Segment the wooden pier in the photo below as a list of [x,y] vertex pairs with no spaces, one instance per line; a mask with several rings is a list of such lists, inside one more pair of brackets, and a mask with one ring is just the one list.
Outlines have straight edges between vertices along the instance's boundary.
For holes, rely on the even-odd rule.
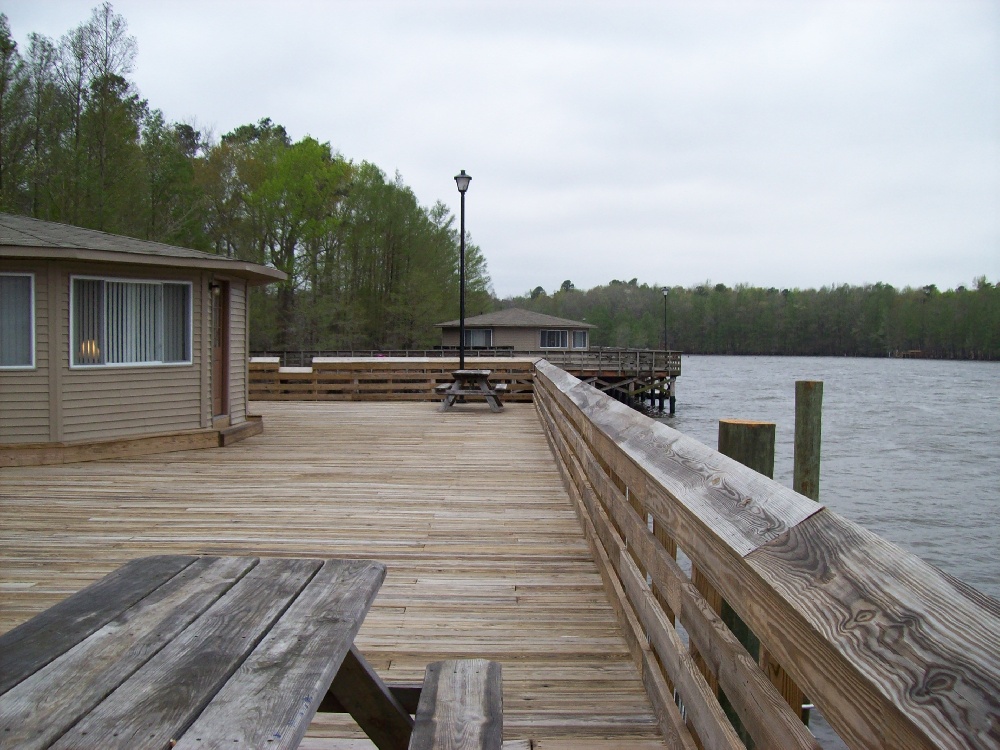
[[[264,417],[265,433],[227,448],[179,452],[132,459],[4,469],[0,475],[0,632],[6,631],[134,557],[164,553],[375,558],[387,564],[389,573],[357,640],[365,656],[388,682],[418,685],[428,662],[455,657],[484,657],[502,662],[504,678],[504,732],[512,750],[563,750],[664,749],[658,726],[532,405],[512,404],[496,415],[481,403],[441,413],[433,403],[286,402],[253,404]],[[314,721],[303,747],[315,750],[358,750],[372,747],[347,715],[325,714]]]
[[[457,352],[449,349],[379,352],[271,352],[252,357],[250,367],[250,399],[255,400],[437,400],[437,386],[451,381],[451,372],[458,368]],[[471,349],[465,356],[479,367],[492,369],[492,381],[506,384],[508,401],[528,402],[532,401],[534,363],[545,359],[619,401],[640,410],[674,413],[676,406],[676,381],[681,372],[681,353],[673,351],[608,348],[595,348],[578,351],[516,351],[509,349]]]
[[[723,749],[820,747],[787,697],[804,692],[851,748],[1000,748],[1000,603],[816,503],[616,401],[546,360],[532,364],[532,404],[514,403],[495,414],[480,402],[444,412],[421,400],[354,403],[361,390],[324,399],[289,389],[280,402],[254,404],[264,417],[265,433],[228,448],[71,465],[4,469],[0,481],[4,527],[0,535],[0,630],[6,630],[131,558],[161,552],[376,558],[388,564],[389,575],[356,641],[370,662],[392,683],[415,683],[428,661],[481,656],[504,664],[504,734],[511,750]],[[369,747],[347,717],[323,716],[312,724],[305,747],[315,750]],[[733,630],[734,613],[760,642],[752,654]]]

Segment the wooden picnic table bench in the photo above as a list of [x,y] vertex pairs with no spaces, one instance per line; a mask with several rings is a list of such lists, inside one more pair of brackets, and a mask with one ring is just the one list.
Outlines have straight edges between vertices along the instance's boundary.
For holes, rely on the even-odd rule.
[[[352,644],[385,576],[385,566],[375,561],[166,555],[137,559],[0,637],[0,748],[202,748],[224,746],[295,748],[321,704],[337,703],[349,712],[380,750],[407,750],[413,734],[413,719]],[[489,739],[494,735],[467,728],[481,722],[463,708],[435,705],[434,699],[421,695],[419,707],[466,716],[461,734]],[[479,686],[468,694],[482,695],[493,679],[489,668],[467,684]],[[488,714],[503,712],[491,687]]]
[[497,412],[502,410],[501,395],[508,389],[506,384],[491,385],[489,381],[492,370],[463,370],[452,371],[453,382],[439,385],[435,389],[444,395],[441,410],[450,409],[459,398],[470,397],[484,397],[490,407],[491,411]]

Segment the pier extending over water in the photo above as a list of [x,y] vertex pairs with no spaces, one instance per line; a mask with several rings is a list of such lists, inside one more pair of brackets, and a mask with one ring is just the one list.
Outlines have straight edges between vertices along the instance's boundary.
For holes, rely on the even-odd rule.
[[[742,748],[749,737],[757,747],[818,748],[787,696],[803,691],[852,748],[1000,748],[1000,603],[815,503],[621,404],[545,360],[533,363],[533,404],[513,404],[497,415],[475,403],[442,414],[433,403],[282,402],[256,404],[265,417],[265,433],[229,448],[128,460],[4,470],[1,494],[7,526],[0,544],[1,629],[12,626],[133,556],[164,551],[352,556],[383,559],[390,577],[361,632],[360,648],[391,682],[412,680],[425,662],[449,656],[484,656],[504,663],[505,738],[525,748]],[[323,717],[313,728],[313,748],[357,747],[350,723]],[[756,635],[760,649],[752,654],[741,642],[727,607]]]
[[[254,403],[266,425],[263,434],[222,449],[185,451],[140,458],[0,470],[0,632],[4,632],[135,557],[161,553],[348,557],[377,559],[388,565],[388,576],[362,628],[357,645],[388,683],[419,685],[427,664],[438,659],[481,656],[503,662],[505,738],[535,741],[539,750],[664,750],[657,723],[532,405],[515,403],[496,415],[482,403],[439,413],[433,403]],[[358,750],[371,745],[347,715],[319,714],[303,746],[315,750]]]
[[[440,348],[431,350],[355,351],[322,352],[316,351],[261,352],[250,359],[250,399],[258,400],[437,400],[436,386],[451,381],[451,372],[458,367],[458,350]],[[617,400],[638,409],[674,413],[676,406],[676,382],[681,373],[681,353],[676,351],[630,349],[604,347],[567,351],[495,349],[478,348],[467,351],[466,358],[480,366],[492,369],[492,381],[507,384],[508,400],[525,403],[532,400],[534,364],[542,359],[556,365]]]

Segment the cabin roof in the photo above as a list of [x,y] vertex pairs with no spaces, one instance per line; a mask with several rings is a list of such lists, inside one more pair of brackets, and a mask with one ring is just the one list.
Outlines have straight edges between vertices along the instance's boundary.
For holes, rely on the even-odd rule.
[[112,234],[105,232],[15,215],[0,213],[0,258],[23,258],[45,260],[74,260],[121,263],[134,265],[179,267],[215,270],[243,278],[252,284],[264,284],[287,279],[285,273],[269,267],[187,248]]
[[[465,318],[466,327],[473,326],[487,326],[497,328],[507,327],[514,328],[597,328],[592,324],[553,316],[517,308],[510,308],[499,311]],[[445,328],[459,327],[460,321],[456,320],[435,324],[435,327]]]

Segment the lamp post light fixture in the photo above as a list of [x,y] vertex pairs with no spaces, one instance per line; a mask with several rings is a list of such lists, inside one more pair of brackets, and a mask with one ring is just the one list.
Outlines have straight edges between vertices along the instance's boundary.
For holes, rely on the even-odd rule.
[[464,170],[454,177],[461,196],[460,225],[460,311],[459,352],[460,356],[459,369],[465,370],[465,235],[465,194],[472,178]]
[[667,299],[669,292],[669,287],[663,287],[662,290],[664,303],[663,314],[663,346],[664,350],[668,350],[667,339]]

